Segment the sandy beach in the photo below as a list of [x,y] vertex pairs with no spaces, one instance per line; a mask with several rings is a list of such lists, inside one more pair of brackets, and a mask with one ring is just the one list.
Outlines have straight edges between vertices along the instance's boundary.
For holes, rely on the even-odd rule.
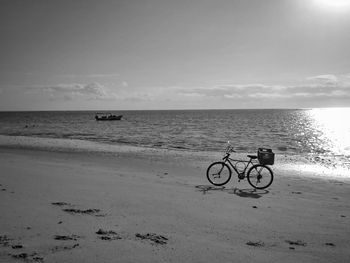
[[179,0],[99,0],[2,0],[0,7],[0,263],[314,263],[350,263],[350,120],[350,69],[350,0]]
[[221,154],[205,157],[191,153],[149,149],[115,147],[109,150],[99,150],[98,144],[84,147],[71,140],[36,139],[20,138],[2,136],[0,142],[0,210],[0,262],[223,262],[348,262],[350,255],[350,180],[326,174],[328,170],[318,170],[306,169],[307,165],[295,165],[293,169],[279,156],[282,166],[277,161],[274,167],[275,179],[271,187],[265,190],[254,191],[246,181],[238,182],[235,177],[224,187],[212,187],[205,177],[206,166]]

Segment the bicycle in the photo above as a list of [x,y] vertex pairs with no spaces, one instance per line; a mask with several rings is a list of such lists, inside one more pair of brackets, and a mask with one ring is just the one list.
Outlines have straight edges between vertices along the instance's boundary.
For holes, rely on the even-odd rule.
[[[215,162],[209,165],[207,169],[207,178],[212,185],[218,186],[222,186],[229,182],[232,174],[232,170],[236,172],[238,176],[239,181],[243,180],[247,177],[248,182],[253,188],[258,189],[264,189],[268,187],[272,184],[274,176],[273,177],[273,172],[267,165],[273,165],[274,161],[274,155],[270,149],[258,148],[258,155],[246,155],[250,160],[235,160],[230,157],[231,153],[235,151],[231,145],[226,148],[225,155],[222,161]],[[246,170],[250,167],[248,171]]]

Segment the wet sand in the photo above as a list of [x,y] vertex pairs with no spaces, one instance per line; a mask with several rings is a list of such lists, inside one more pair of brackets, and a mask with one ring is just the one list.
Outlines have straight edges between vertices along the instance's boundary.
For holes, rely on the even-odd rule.
[[279,166],[277,162],[274,167],[275,179],[271,187],[265,190],[254,191],[246,181],[238,182],[235,177],[224,187],[212,187],[205,177],[205,170],[211,155],[207,159],[186,153],[147,149],[123,149],[112,154],[105,151],[60,148],[40,147],[31,143],[30,147],[24,144],[8,145],[3,140],[0,144],[0,262],[215,262],[348,262],[350,255],[350,181],[341,177],[327,176],[327,170],[316,170],[299,168],[292,170],[289,165]]

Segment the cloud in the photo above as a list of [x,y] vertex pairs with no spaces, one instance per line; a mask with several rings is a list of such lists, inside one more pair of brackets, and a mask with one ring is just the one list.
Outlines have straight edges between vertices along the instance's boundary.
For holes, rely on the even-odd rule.
[[70,84],[63,84],[47,86],[35,86],[27,87],[27,91],[32,92],[38,93],[36,92],[43,92],[49,95],[51,99],[60,99],[71,100],[75,98],[80,97],[87,99],[105,99],[109,97],[104,86],[98,83],[94,82],[87,84],[76,84],[78,83]]
[[105,90],[104,86],[100,85],[102,84],[96,83],[95,82],[86,85],[82,85],[78,86],[77,92],[86,95],[94,95],[98,97],[106,97],[107,95],[106,91]]
[[261,93],[257,92],[259,93],[253,93],[248,95],[248,97],[253,98],[269,99],[284,98],[288,98],[289,96],[285,94],[273,93]]
[[2,89],[1,99],[5,101],[7,96],[18,97],[18,100],[35,101],[43,101],[48,100],[55,101],[64,105],[63,101],[70,105],[81,103],[88,105],[117,105],[121,107],[149,107],[153,108],[162,107],[196,107],[200,108],[207,107],[230,107],[233,105],[239,105],[236,107],[268,107],[269,105],[281,107],[293,105],[303,105],[303,107],[308,107],[308,105],[325,105],[329,102],[340,103],[345,106],[350,100],[350,83],[348,75],[320,75],[311,77],[304,79],[304,83],[296,85],[269,85],[260,83],[240,84],[221,84],[209,86],[134,86],[130,86],[125,80],[119,80],[115,82],[110,81],[108,87],[97,82],[87,83],[89,84],[75,83],[51,85],[29,86],[0,86],[0,94]]
[[[196,94],[196,96],[211,97],[234,100],[255,99],[268,99],[275,100],[280,99],[319,98],[350,98],[350,82],[339,81],[336,76],[332,77],[332,75],[321,75],[311,78],[314,79],[321,80],[321,83],[308,83],[301,85],[270,85],[258,84],[236,85],[224,85],[208,87],[183,88],[179,88],[178,94],[181,94],[185,96]],[[336,78],[338,82],[333,82]],[[332,79],[332,85],[329,84]]]
[[306,80],[310,80],[323,81],[330,84],[336,83],[338,81],[338,77],[332,74],[327,74],[323,75],[319,75],[306,78],[308,79]]
[[230,99],[248,97],[266,97],[270,94],[277,94],[283,92],[288,88],[286,86],[276,85],[270,85],[272,86],[261,84],[248,84],[246,85],[222,85],[210,87],[185,88],[180,89],[180,94],[186,95],[189,94],[195,94],[203,96],[214,97],[221,97]]
[[183,93],[181,94],[187,97],[193,97],[191,98],[198,97],[203,97],[206,95],[195,92],[190,92],[188,93]]
[[241,98],[243,97],[239,94],[226,94],[225,93],[224,98],[230,99],[234,99]]
[[113,94],[114,98],[120,101],[130,101],[134,102],[149,101],[153,101],[157,100],[157,98],[161,99],[161,95],[157,94],[151,91],[152,90],[146,91],[131,91],[121,90],[117,93],[115,93]]

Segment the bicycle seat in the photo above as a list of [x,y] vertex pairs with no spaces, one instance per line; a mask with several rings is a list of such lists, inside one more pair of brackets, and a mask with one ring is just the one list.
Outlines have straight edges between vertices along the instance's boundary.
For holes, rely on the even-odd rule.
[[252,159],[256,159],[259,158],[255,155],[248,155],[246,156]]

